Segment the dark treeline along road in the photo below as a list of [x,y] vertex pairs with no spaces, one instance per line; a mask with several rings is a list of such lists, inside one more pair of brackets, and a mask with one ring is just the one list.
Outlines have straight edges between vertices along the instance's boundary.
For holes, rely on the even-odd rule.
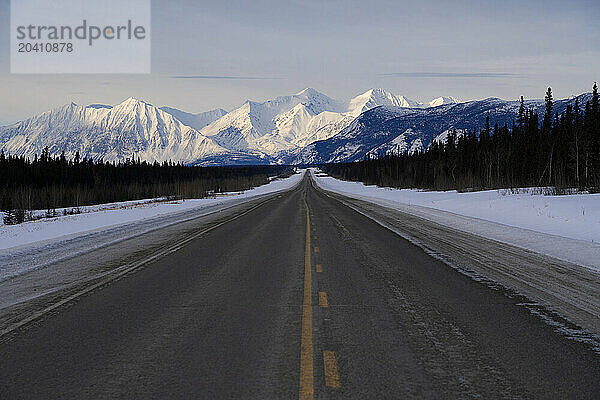
[[370,184],[403,188],[418,188],[436,190],[469,190],[542,186],[553,187],[557,192],[569,188],[587,189],[591,192],[600,191],[600,109],[597,85],[594,83],[592,100],[584,104],[569,105],[561,115],[553,113],[553,100],[551,88],[545,94],[546,107],[541,123],[537,114],[525,107],[522,96],[520,109],[512,127],[496,125],[491,129],[489,119],[484,129],[467,132],[463,135],[452,132],[445,143],[433,142],[425,151],[412,153],[384,154],[355,163],[329,164],[322,167],[326,172],[342,179],[360,181]]
[[112,163],[81,158],[77,155],[71,161],[63,155],[50,158],[48,148],[32,160],[25,158],[0,153],[0,210],[5,212],[5,223],[18,223],[27,218],[27,210],[46,209],[51,215],[56,208],[75,207],[86,205],[160,197],[175,198],[202,198],[213,193],[244,190],[268,183],[269,176],[280,175],[290,175],[293,171],[289,166],[269,166],[205,167],[187,166],[170,162],[156,163],[141,162],[132,158],[120,163]]

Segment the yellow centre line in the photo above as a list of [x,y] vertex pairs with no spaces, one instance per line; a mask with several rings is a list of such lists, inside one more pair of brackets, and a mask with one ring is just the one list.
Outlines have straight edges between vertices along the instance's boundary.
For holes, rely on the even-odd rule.
[[314,369],[313,356],[314,352],[313,347],[312,322],[312,289],[311,266],[310,231],[310,221],[309,208],[305,197],[304,202],[306,209],[306,236],[305,259],[304,284],[302,319],[301,348],[300,361],[300,377],[299,398],[302,400],[310,400],[314,399]]
[[324,363],[324,367],[326,386],[333,388],[338,388],[341,386],[340,381],[337,362],[335,352],[331,351],[324,351],[323,354]]
[[328,307],[328,300],[326,292],[319,292],[319,305],[322,307]]

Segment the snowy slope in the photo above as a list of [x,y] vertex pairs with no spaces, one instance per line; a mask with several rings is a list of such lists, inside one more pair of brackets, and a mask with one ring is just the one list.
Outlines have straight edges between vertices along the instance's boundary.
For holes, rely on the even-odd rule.
[[441,192],[386,188],[355,182],[342,181],[322,174],[312,174],[318,185],[325,189],[410,213],[446,225],[578,264],[600,271],[600,194],[586,194],[555,196],[544,196],[533,190],[525,190],[515,193],[505,190],[495,190],[466,193],[459,193],[455,191]]
[[170,107],[165,106],[159,109],[163,111],[170,114],[184,124],[193,128],[197,130],[201,129],[220,118],[228,112],[222,109],[216,109],[205,112],[194,114],[183,111]]
[[403,96],[397,96],[387,90],[380,88],[374,88],[376,89],[371,89],[364,93],[350,100],[348,111],[354,115],[357,116],[363,112],[378,106],[401,107],[420,107],[421,103],[408,99]]
[[412,100],[400,95],[396,95],[382,88],[368,89],[368,91],[350,100],[348,111],[354,115],[358,116],[360,113],[379,106],[410,108],[423,108],[436,107],[442,105],[461,103],[458,99],[450,96],[442,96],[425,103]]
[[441,96],[429,102],[428,105],[430,107],[436,107],[442,105],[460,103],[460,101],[453,97],[449,96],[450,97]]
[[173,160],[185,162],[191,162],[209,155],[223,155],[230,152],[167,113],[145,102],[133,98],[129,98],[123,102],[113,107],[84,107],[72,103],[4,128],[0,128],[0,147],[8,153],[32,157],[48,147],[51,155],[59,155],[63,150],[68,158],[74,157],[77,151],[81,157],[111,161],[123,160],[133,156],[148,161],[158,161]]
[[412,153],[423,150],[423,145],[419,133],[408,127],[404,132],[393,139],[375,148],[368,153],[369,155],[374,157],[383,154],[400,154],[406,152]]

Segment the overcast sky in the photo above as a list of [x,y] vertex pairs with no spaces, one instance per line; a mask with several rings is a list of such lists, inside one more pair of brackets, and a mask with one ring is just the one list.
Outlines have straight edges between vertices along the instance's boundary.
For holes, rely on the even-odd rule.
[[71,101],[81,104],[98,103],[116,104],[131,95],[159,106],[168,105],[194,113],[219,107],[230,109],[249,99],[261,101],[279,95],[295,93],[309,86],[338,99],[350,98],[372,87],[382,87],[415,100],[425,101],[441,95],[449,95],[465,100],[494,96],[508,99],[542,97],[547,86],[552,86],[557,99],[590,90],[594,80],[600,80],[600,6],[597,0],[460,1],[304,0],[193,1],[187,0],[152,1],[152,74],[145,75],[10,75],[9,53],[10,0],[0,0],[0,124],[5,124]]

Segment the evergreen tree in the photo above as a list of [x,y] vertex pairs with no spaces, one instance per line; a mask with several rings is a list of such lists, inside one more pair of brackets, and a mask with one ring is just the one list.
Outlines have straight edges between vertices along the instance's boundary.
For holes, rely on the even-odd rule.
[[520,95],[520,105],[518,113],[517,122],[518,127],[522,130],[524,125],[525,117],[525,112],[524,97]]
[[580,177],[581,169],[580,163],[581,155],[581,140],[583,132],[583,122],[581,118],[581,113],[579,105],[579,99],[576,99],[575,104],[573,109],[572,132],[572,140],[570,143],[570,151],[571,157],[574,161],[575,175],[575,183],[578,188],[582,188],[582,182]]
[[599,116],[598,115],[600,105],[599,104],[599,98],[598,91],[597,82],[594,82],[592,96],[592,102],[591,104],[592,108],[592,112],[594,116],[595,117]]
[[600,190],[600,110],[599,97],[597,84],[595,81],[593,88],[593,93],[591,103],[591,113],[589,127],[589,140],[588,145],[590,170],[590,174],[589,176],[590,180],[588,184],[594,191]]
[[553,98],[552,91],[550,87],[548,87],[545,97],[545,112],[543,122],[543,128],[544,132],[549,133],[551,126],[553,115]]
[[542,127],[541,148],[543,152],[542,158],[544,161],[544,167],[538,185],[541,185],[545,177],[547,177],[547,184],[552,185],[552,161],[554,149],[554,142],[551,134],[553,113],[553,99],[551,87],[548,87],[545,97],[545,112]]

